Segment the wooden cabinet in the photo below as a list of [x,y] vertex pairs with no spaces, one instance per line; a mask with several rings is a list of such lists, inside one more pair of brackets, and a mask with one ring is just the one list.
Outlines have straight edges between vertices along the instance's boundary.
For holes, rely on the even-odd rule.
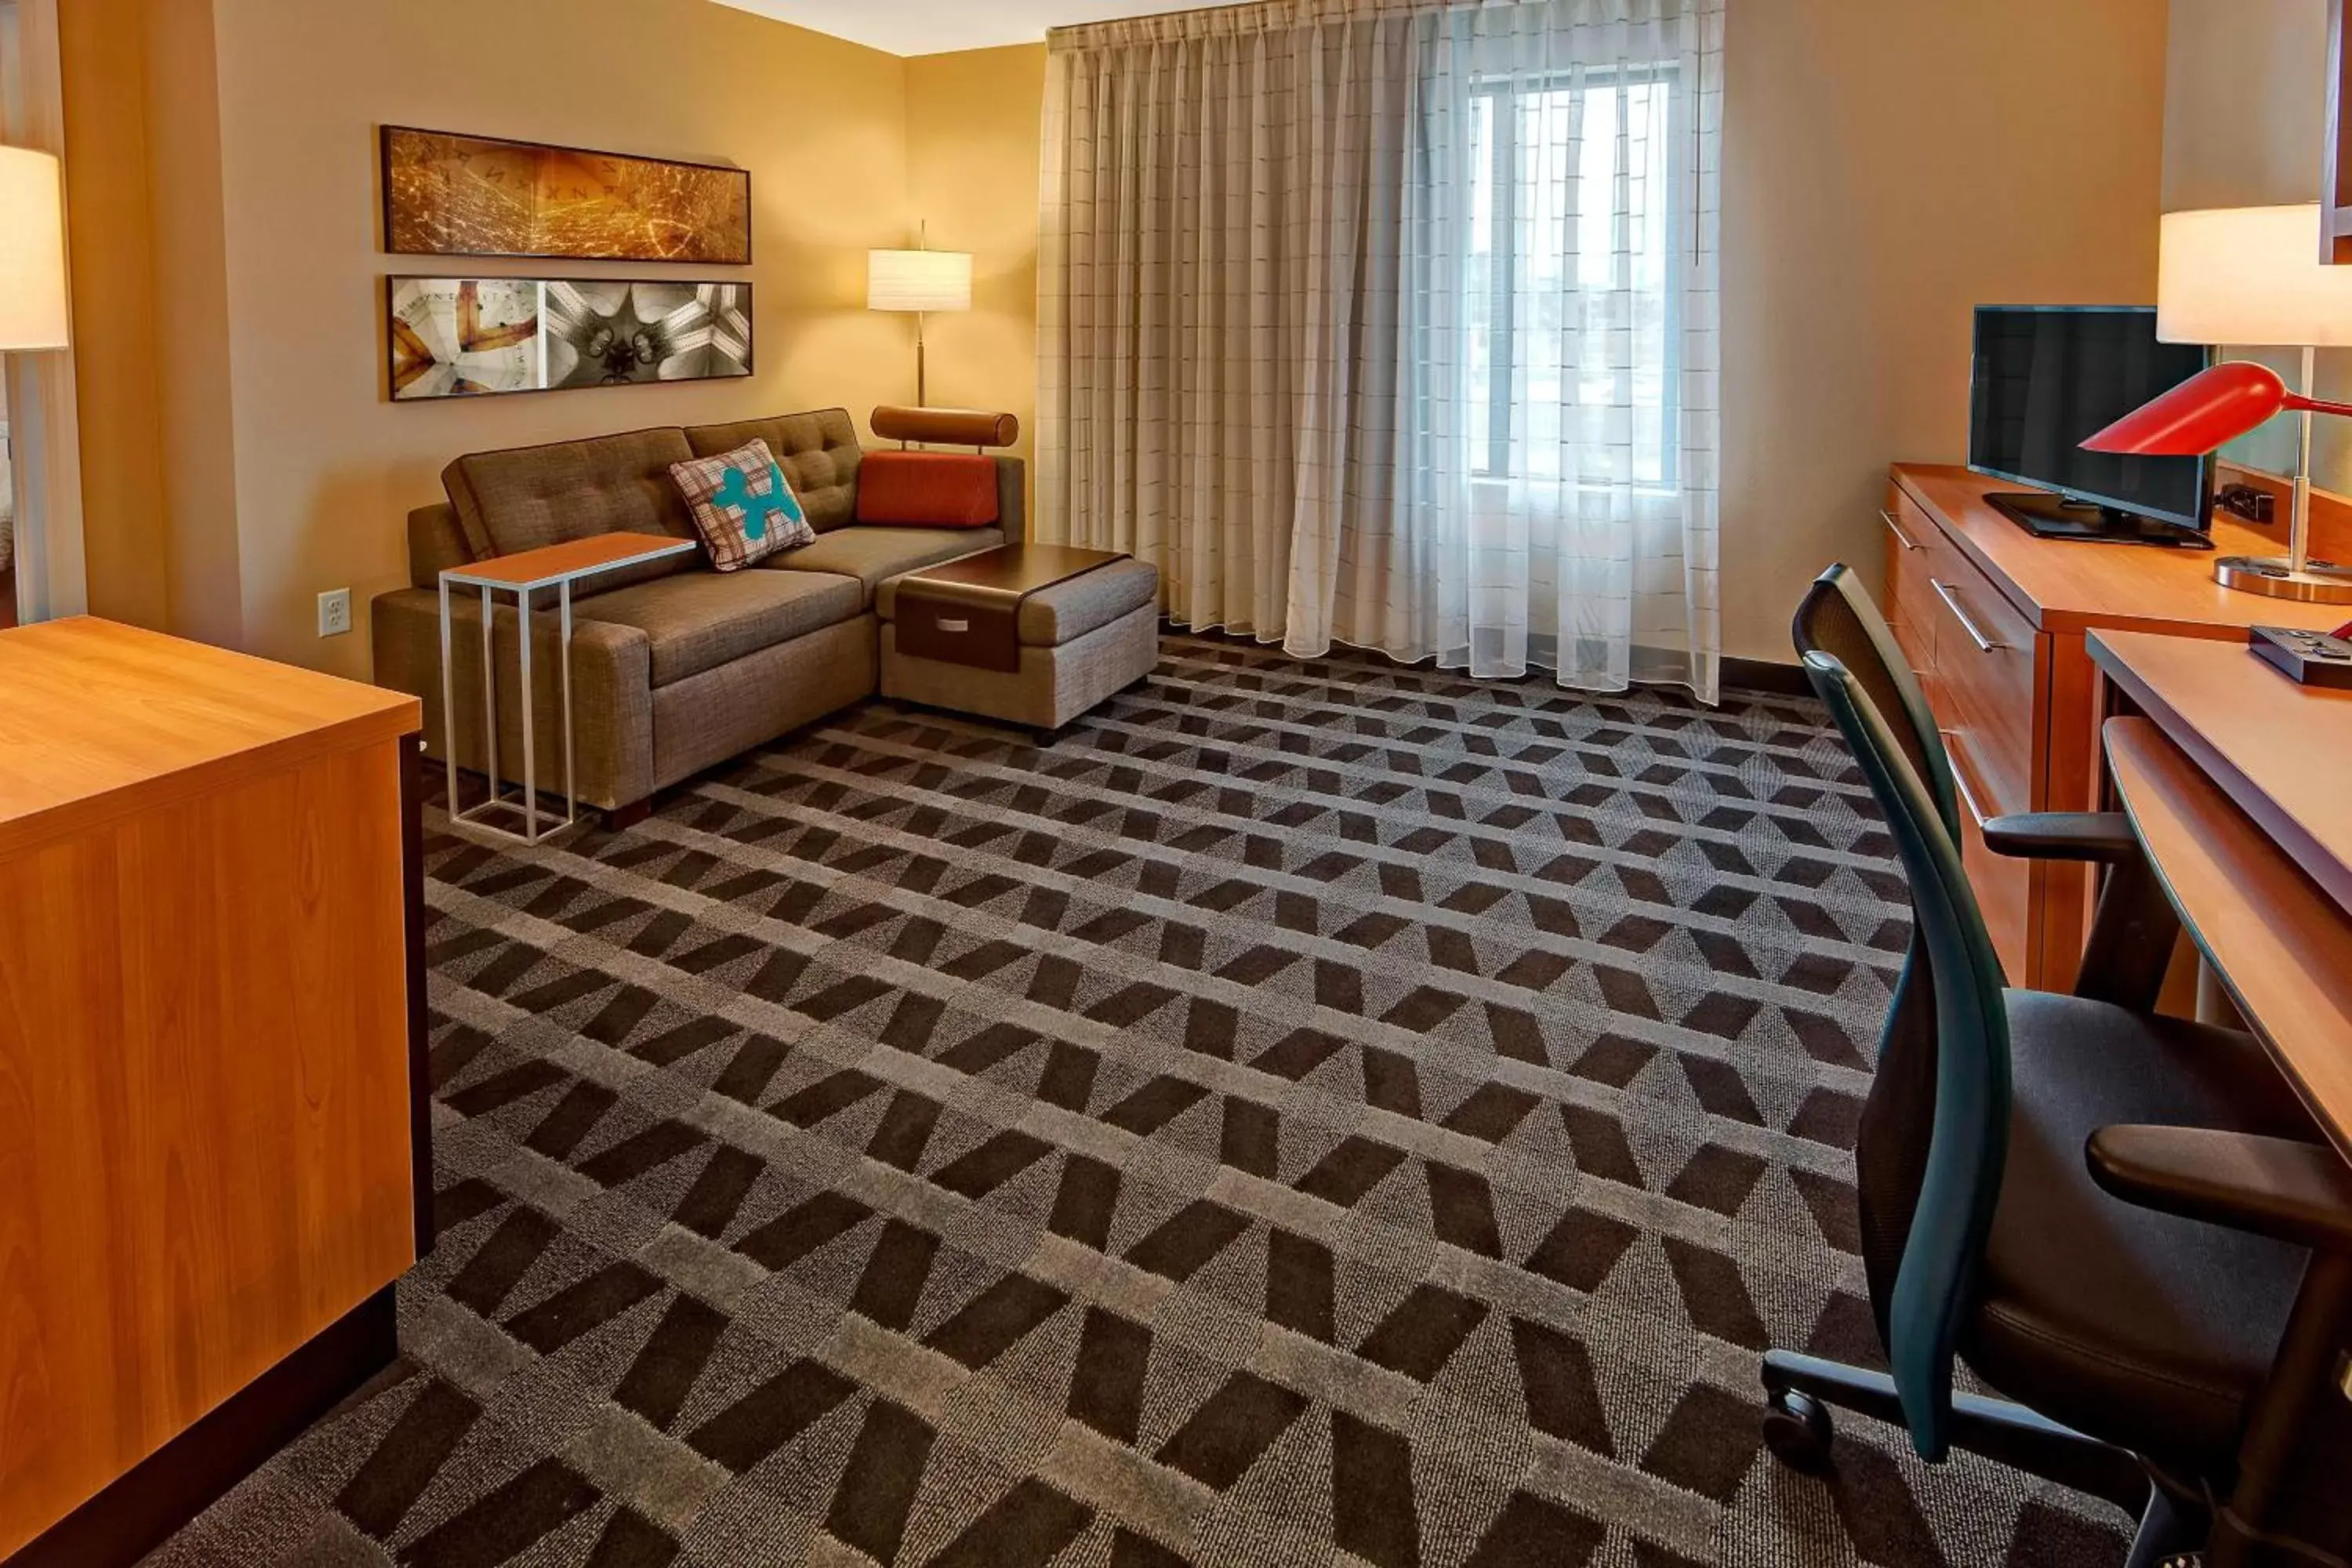
[[1895,481],[1887,497],[1889,600],[1900,609],[1897,637],[1928,692],[1949,754],[1960,800],[1963,858],[1997,950],[2013,982],[2037,985],[2045,971],[2038,953],[2034,868],[1990,854],[1981,835],[1982,823],[1994,816],[2044,808],[2033,765],[2032,731],[2047,719],[2042,697],[2047,648],[2037,629],[1948,539],[1935,515]]
[[[2028,811],[2096,810],[2103,790],[2097,731],[2105,698],[2085,647],[2085,632],[2102,626],[2242,641],[2253,623],[2333,629],[2342,612],[2235,594],[2213,582],[2211,553],[2035,539],[1987,502],[1986,494],[2023,488],[1951,468],[1898,464],[1892,471],[1884,510],[1887,616],[1938,717],[1960,787],[1964,861],[2011,984],[2062,992],[2072,985],[2088,928],[2094,884],[2085,868],[2008,860],[1986,850],[1980,825],[1991,816]],[[2276,542],[2222,515],[2214,523],[2216,544],[2225,552],[2275,553]]]
[[425,1243],[420,1041],[415,700],[86,617],[0,633],[0,1559],[29,1563],[128,1562],[394,1354],[389,1289]]

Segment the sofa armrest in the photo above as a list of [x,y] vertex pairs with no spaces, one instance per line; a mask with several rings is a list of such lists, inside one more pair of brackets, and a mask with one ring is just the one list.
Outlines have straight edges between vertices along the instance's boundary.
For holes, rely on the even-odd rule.
[[2135,1125],[2105,1127],[2091,1137],[2085,1153],[2094,1180],[2109,1194],[2141,1207],[2352,1257],[2352,1166],[2333,1146],[2195,1128]]
[[446,501],[414,510],[408,514],[407,537],[412,587],[436,591],[441,571],[469,565],[474,558],[455,507]]
[[[577,793],[582,803],[608,810],[634,805],[652,795],[654,772],[649,639],[641,628],[593,621],[576,611],[572,660]],[[425,707],[425,747],[435,763],[445,763],[438,591],[409,588],[383,595],[373,602],[370,630],[377,684],[418,697]],[[452,604],[452,630],[457,765],[478,773],[484,769],[479,599],[467,594]],[[533,616],[534,704],[540,787],[559,793],[563,785],[560,630],[552,614]],[[495,610],[493,643],[499,700],[499,772],[509,784],[521,782],[521,721],[516,610],[508,597]]]
[[1000,456],[994,458],[997,472],[1000,514],[999,524],[1009,544],[1025,543],[1028,534],[1026,506],[1026,464],[1022,458]]

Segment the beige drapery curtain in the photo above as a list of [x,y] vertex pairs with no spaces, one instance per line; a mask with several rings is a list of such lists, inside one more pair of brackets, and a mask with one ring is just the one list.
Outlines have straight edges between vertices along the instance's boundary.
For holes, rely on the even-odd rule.
[[1669,679],[1716,695],[1715,295],[1722,0],[1276,0],[1056,32],[1049,66],[1040,243],[1040,537],[1132,552],[1161,567],[1167,611],[1181,624],[1245,632],[1309,658],[1340,641],[1497,676],[1540,666],[1587,689]]

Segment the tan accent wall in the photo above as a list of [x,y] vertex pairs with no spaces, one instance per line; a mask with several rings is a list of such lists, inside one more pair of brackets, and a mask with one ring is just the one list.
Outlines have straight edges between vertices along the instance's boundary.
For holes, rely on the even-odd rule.
[[1966,453],[1972,306],[1985,302],[2152,303],[2162,162],[2166,54],[2165,7],[2140,0],[1971,0],[1967,4],[1889,4],[1885,0],[1765,0],[1729,7],[1725,145],[1723,626],[1727,654],[1790,662],[1789,619],[1810,578],[1838,559],[1877,575],[1885,552],[1877,513],[1890,460],[1961,462]]
[[[77,333],[83,359],[120,371],[109,390],[84,389],[84,468],[112,489],[89,501],[93,598],[110,613],[343,675],[368,675],[367,599],[405,583],[404,512],[440,497],[439,468],[461,451],[839,404],[857,413],[904,395],[912,353],[898,321],[864,310],[865,252],[907,233],[907,61],[701,0],[404,0],[394,5],[289,0],[76,0],[86,24],[68,41],[68,96],[116,149],[96,157],[75,127]],[[755,265],[747,269],[393,258],[380,250],[375,134],[387,121],[742,164],[753,173]],[[393,405],[383,395],[383,279],[400,271],[531,275],[745,278],[755,285],[757,375],[749,382],[604,389],[425,405]],[[360,625],[346,637],[316,637],[316,594],[350,586]],[[126,64],[122,33],[83,5],[144,15],[145,61]],[[85,188],[100,193],[121,220],[80,226]],[[146,244],[122,243],[144,207]]]
[[[974,310],[969,314],[936,317],[930,321],[930,396],[935,404],[1010,411],[1022,420],[1021,457],[1032,456],[1036,395],[1036,284],[1042,119],[1046,49],[1042,44],[915,58],[908,60],[908,216],[929,223],[933,244],[974,254]],[[913,391],[910,347],[907,393]]]
[[146,0],[150,187],[161,439],[155,448],[161,464],[172,628],[199,640],[240,648],[257,647],[245,584],[250,567],[237,484],[240,464],[254,461],[235,418],[234,390],[245,333],[230,316],[229,237],[238,219],[225,203],[225,144],[215,79],[216,0]]
[[67,169],[77,386],[83,464],[84,539],[90,606],[99,615],[160,628],[169,621],[166,552],[157,548],[163,517],[149,179],[143,0],[87,0],[58,8],[67,142],[73,153]]

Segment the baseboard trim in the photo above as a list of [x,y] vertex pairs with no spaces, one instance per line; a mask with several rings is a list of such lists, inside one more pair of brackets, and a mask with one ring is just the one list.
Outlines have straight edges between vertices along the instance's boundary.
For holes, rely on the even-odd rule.
[[1722,660],[1721,679],[1725,689],[1739,689],[1776,695],[1810,697],[1815,693],[1801,666],[1773,661],[1727,657]]
[[129,1568],[273,1456],[320,1417],[397,1359],[394,1287],[388,1284],[1,1563],[0,1568]]

